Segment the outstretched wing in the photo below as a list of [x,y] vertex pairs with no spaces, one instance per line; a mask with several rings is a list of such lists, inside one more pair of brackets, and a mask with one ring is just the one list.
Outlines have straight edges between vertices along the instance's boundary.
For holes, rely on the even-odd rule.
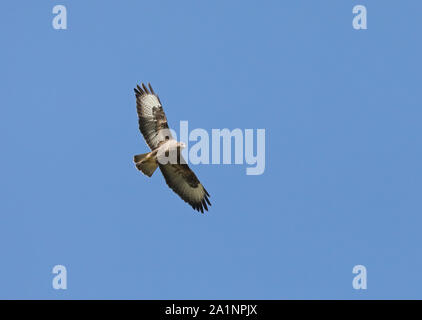
[[180,164],[158,164],[168,186],[186,202],[190,204],[195,210],[203,212],[208,209],[207,204],[211,206],[209,199],[210,196],[198,179],[194,173],[185,162],[182,157]]
[[137,109],[139,125],[139,128],[149,147],[153,150],[160,146],[161,143],[173,138],[169,130],[168,123],[159,98],[155,93],[150,84],[148,82],[149,90],[142,82],[142,89],[139,85],[134,89],[136,97]]

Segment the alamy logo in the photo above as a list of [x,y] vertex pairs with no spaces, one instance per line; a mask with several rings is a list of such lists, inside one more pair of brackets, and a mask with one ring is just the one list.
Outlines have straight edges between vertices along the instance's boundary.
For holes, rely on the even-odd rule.
[[55,265],[52,270],[52,273],[57,275],[53,278],[52,284],[53,288],[57,290],[61,290],[59,289],[66,290],[67,288],[67,271],[65,266],[61,265]]
[[57,5],[53,7],[52,13],[57,15],[53,17],[52,24],[52,25],[54,29],[59,30],[61,29],[66,30],[67,28],[67,10],[65,6],[63,5]]
[[353,9],[353,13],[357,15],[353,18],[352,24],[354,29],[359,30],[364,29],[362,30],[366,30],[367,28],[367,10],[365,6],[361,5],[356,5]]
[[[169,140],[169,144],[178,140],[183,141],[182,147],[183,147],[182,153],[183,157],[182,162],[194,164],[231,164],[242,165],[245,163],[250,166],[246,168],[246,175],[262,175],[265,170],[265,129],[241,129],[237,128],[232,130],[226,129],[212,129],[210,135],[205,129],[197,128],[189,132],[188,121],[180,121],[180,139],[178,139],[178,135],[175,130],[169,129],[160,130],[158,135],[164,137]],[[177,154],[177,148],[171,148],[169,147],[159,151],[157,155],[158,162],[161,164],[174,164],[179,162],[179,158]],[[256,130],[256,149],[254,144],[255,137]],[[189,142],[193,143],[189,148]]]
[[357,274],[354,278],[352,284],[354,289],[358,290],[362,289],[366,290],[367,288],[367,271],[365,266],[361,265],[355,265],[353,269],[353,274]]

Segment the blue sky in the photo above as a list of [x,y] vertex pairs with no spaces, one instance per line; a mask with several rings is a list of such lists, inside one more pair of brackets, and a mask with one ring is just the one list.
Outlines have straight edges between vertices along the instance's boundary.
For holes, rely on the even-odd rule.
[[[0,298],[77,299],[325,299],[422,298],[421,215],[421,73],[420,15],[422,2],[414,1],[200,1],[62,1],[3,1],[0,7],[1,48],[0,185],[0,255]],[[131,161],[134,154],[148,151],[138,130],[133,87],[142,81],[150,82],[159,94],[171,126],[178,130],[179,120],[188,120],[190,128],[266,129],[266,170],[262,176],[246,176],[246,165],[197,165],[192,167],[209,192],[213,206],[205,216],[197,213],[168,189],[159,171],[150,180],[138,172]],[[352,8],[359,3],[368,6],[368,30],[352,29]],[[67,266],[68,290],[52,289],[52,267],[58,264]],[[52,9],[57,3],[67,6],[68,30],[54,30]],[[353,266],[363,264],[368,271],[368,290],[353,290]]]

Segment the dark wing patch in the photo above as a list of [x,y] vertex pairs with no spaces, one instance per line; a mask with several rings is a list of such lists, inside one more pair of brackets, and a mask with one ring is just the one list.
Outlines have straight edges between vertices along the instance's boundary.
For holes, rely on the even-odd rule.
[[149,89],[142,82],[142,89],[139,85],[134,89],[136,98],[139,128],[149,147],[153,150],[160,146],[165,140],[173,139],[168,126],[167,119],[162,107],[159,97],[155,93],[150,84],[148,84]]
[[159,165],[161,171],[168,186],[186,202],[188,203],[196,210],[204,213],[204,209],[208,212],[208,208],[207,204],[211,206],[209,199],[210,195],[209,194],[200,182],[194,173],[185,162],[180,164],[171,164]]

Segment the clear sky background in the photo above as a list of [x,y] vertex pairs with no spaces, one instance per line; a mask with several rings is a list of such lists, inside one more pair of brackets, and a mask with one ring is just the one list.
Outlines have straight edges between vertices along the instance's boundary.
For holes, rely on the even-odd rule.
[[[107,298],[128,299],[325,299],[422,298],[421,216],[422,158],[421,22],[422,2],[418,1],[194,1],[8,1],[0,4],[0,100],[0,198],[0,298],[79,299]],[[138,130],[133,87],[142,81],[150,82],[159,94],[171,126],[178,132],[180,120],[188,120],[190,128],[266,129],[266,170],[262,176],[246,176],[246,165],[198,165],[192,167],[209,192],[213,206],[206,215],[196,213],[167,187],[159,171],[150,180],[135,169],[132,156],[148,150]],[[68,290],[52,289],[52,267],[60,263],[68,267]],[[359,31],[352,29],[353,6],[360,4],[368,6],[368,29]],[[54,30],[52,8],[59,3],[68,7],[68,30]],[[353,266],[363,264],[368,270],[368,290],[353,290]]]

